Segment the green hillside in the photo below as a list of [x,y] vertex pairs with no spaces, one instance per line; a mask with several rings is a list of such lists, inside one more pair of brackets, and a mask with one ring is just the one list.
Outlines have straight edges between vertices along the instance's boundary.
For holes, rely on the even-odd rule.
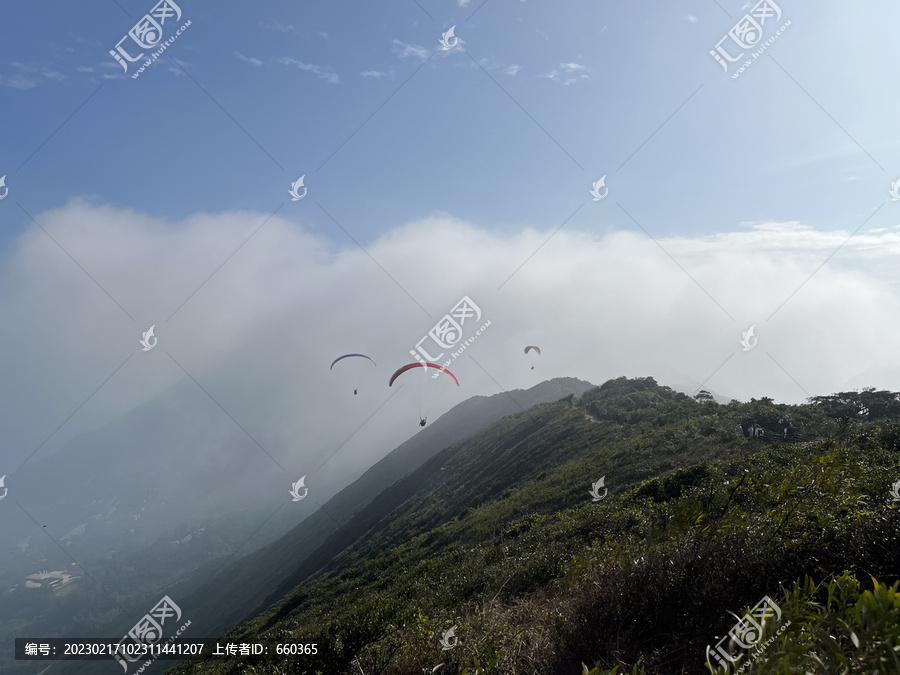
[[[317,570],[270,608],[228,636],[231,642],[266,644],[267,656],[189,661],[175,668],[183,673],[440,673],[595,674],[607,672],[707,673],[706,654],[747,610],[769,595],[782,614],[765,621],[759,652],[727,648],[745,673],[900,673],[900,599],[895,591],[900,572],[900,506],[888,492],[900,478],[900,402],[897,394],[869,390],[816,398],[801,406],[777,405],[769,399],[722,405],[703,395],[693,399],[647,379],[619,379],[575,397],[507,417],[442,451],[377,496],[316,551]],[[278,644],[316,643],[317,655],[279,656]],[[788,432],[751,441],[735,429],[753,424]],[[592,502],[590,486],[604,475],[608,495]]]

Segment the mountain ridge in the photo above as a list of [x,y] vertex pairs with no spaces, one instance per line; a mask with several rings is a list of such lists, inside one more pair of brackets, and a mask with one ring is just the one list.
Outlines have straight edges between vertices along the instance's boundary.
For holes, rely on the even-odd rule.
[[[205,659],[181,662],[176,673],[385,673],[403,675],[442,668],[442,673],[576,673],[582,663],[597,664],[590,674],[613,673],[602,668],[648,664],[650,673],[701,671],[703,647],[727,629],[735,614],[767,594],[788,593],[781,585],[805,573],[820,581],[832,572],[873,573],[891,582],[900,562],[900,548],[874,544],[880,540],[900,542],[900,513],[885,506],[881,465],[900,473],[900,396],[890,392],[847,393],[816,398],[803,405],[776,404],[770,399],[722,404],[678,393],[647,378],[618,378],[575,397],[514,413],[441,451],[388,488],[330,537],[292,581],[306,577],[274,604],[224,638],[233,642],[259,642],[268,646],[267,656],[220,661]],[[788,438],[750,439],[736,430],[755,421],[774,427],[788,422],[805,427],[819,439],[795,444]],[[277,643],[318,642],[317,658],[277,655]],[[591,484],[604,475],[609,492],[597,504],[588,493]],[[453,626],[462,649],[443,650],[438,638]],[[853,511],[862,502],[873,508]]]
[[[526,390],[515,390],[487,397],[481,396],[472,397],[459,404],[374,464],[352,483],[336,493],[318,510],[276,541],[234,562],[232,568],[233,580],[225,582],[220,574],[202,584],[185,599],[185,605],[202,620],[209,617],[211,634],[221,634],[230,630],[240,621],[268,606],[270,597],[296,585],[296,573],[287,570],[300,567],[307,558],[298,556],[298,550],[310,549],[310,556],[342,525],[384,490],[448,445],[515,411],[568,395],[585,391],[595,385],[573,378],[554,378]],[[274,568],[283,572],[269,572],[269,578],[284,574],[276,581],[270,578],[269,583],[258,583],[257,563],[265,558],[267,568]],[[234,608],[223,614],[217,605],[221,598],[234,598]],[[209,606],[216,606],[213,611],[204,611]],[[268,586],[263,596],[258,594]]]

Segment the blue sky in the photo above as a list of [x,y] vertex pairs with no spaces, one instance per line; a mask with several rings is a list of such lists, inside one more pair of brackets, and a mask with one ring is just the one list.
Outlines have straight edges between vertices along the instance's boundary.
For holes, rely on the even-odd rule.
[[[890,31],[900,18],[900,7],[888,2],[819,6],[781,1],[782,19],[792,24],[767,51],[784,69],[765,56],[737,80],[730,79],[708,53],[751,5],[722,1],[651,3],[500,1],[411,0],[386,3],[180,3],[190,27],[136,81],[125,76],[107,52],[154,3],[122,0],[84,7],[46,2],[6,3],[0,48],[0,90],[4,121],[0,141],[0,167],[16,200],[28,211],[60,206],[77,195],[175,220],[197,213],[248,209],[268,214],[280,207],[343,246],[348,240],[318,207],[316,201],[361,242],[369,242],[389,228],[435,213],[447,213],[501,231],[554,228],[587,201],[566,227],[591,231],[635,227],[613,202],[618,202],[653,235],[721,232],[764,220],[801,221],[822,229],[855,228],[886,198],[889,186],[900,174],[895,75],[898,48]],[[25,228],[25,216],[4,203],[5,238]],[[612,198],[596,205],[588,193],[591,183],[605,173]],[[310,191],[304,202],[290,203],[286,189],[303,173]],[[439,38],[453,24],[462,43],[450,52],[440,50]],[[882,226],[897,223],[896,214],[884,215]]]

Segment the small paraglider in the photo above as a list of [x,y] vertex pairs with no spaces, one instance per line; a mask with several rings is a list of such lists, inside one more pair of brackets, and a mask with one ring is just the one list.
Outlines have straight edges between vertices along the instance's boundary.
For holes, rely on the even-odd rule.
[[436,402],[437,398],[445,387],[439,382],[430,382],[431,378],[426,376],[429,368],[437,369],[438,373],[434,377],[440,374],[446,374],[453,380],[458,388],[459,382],[454,374],[444,367],[434,363],[421,361],[408,364],[398,369],[388,381],[391,387],[397,378],[410,371],[419,368],[423,369],[418,385],[419,389],[418,397],[420,406],[419,419],[421,428],[426,425],[429,412]]
[[[531,345],[525,347],[524,352],[526,354],[527,354],[532,350],[536,351],[539,356],[541,353],[541,351],[539,347]],[[534,365],[532,365],[531,367],[532,371],[534,369]]]
[[[358,395],[358,391],[359,387],[358,382],[362,375],[362,371],[358,366],[354,365],[348,369],[348,376],[352,378],[354,386],[353,391],[354,395]],[[369,360],[375,365],[377,365],[375,361],[369,356],[362,354],[346,354],[339,357],[333,361],[330,367],[331,371],[338,362],[351,357],[356,357]]]

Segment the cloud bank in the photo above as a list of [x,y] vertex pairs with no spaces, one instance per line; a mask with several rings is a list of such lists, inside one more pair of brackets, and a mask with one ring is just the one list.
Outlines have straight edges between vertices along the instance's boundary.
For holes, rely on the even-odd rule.
[[[896,272],[900,226],[860,232],[823,232],[801,223],[756,223],[713,235],[652,240],[641,231],[604,230],[599,219],[596,232],[522,230],[505,235],[441,214],[397,226],[361,249],[349,241],[338,244],[312,232],[301,216],[282,217],[250,212],[199,214],[176,224],[113,206],[76,200],[65,207],[33,215],[43,229],[30,224],[0,266],[0,301],[6,320],[1,327],[5,387],[14,394],[1,414],[11,442],[8,463],[16,466],[52,435],[45,448],[53,449],[73,434],[104,424],[188,378],[225,409],[222,425],[239,425],[285,462],[317,462],[334,452],[334,470],[356,473],[418,430],[416,387],[387,388],[390,373],[411,359],[409,351],[465,294],[477,303],[492,326],[451,367],[463,386],[443,393],[431,418],[466,398],[529,386],[556,376],[573,376],[599,383],[617,376],[649,376],[690,394],[700,386],[735,399],[768,396],[787,403],[857,385],[900,389],[900,362],[892,343],[900,322]],[[379,365],[363,375],[360,395],[355,397],[327,366],[347,351],[371,354]],[[138,341],[155,324],[158,347],[144,353]],[[753,324],[758,344],[743,352],[740,336]],[[524,344],[540,345],[544,353],[535,360],[522,354]]]

